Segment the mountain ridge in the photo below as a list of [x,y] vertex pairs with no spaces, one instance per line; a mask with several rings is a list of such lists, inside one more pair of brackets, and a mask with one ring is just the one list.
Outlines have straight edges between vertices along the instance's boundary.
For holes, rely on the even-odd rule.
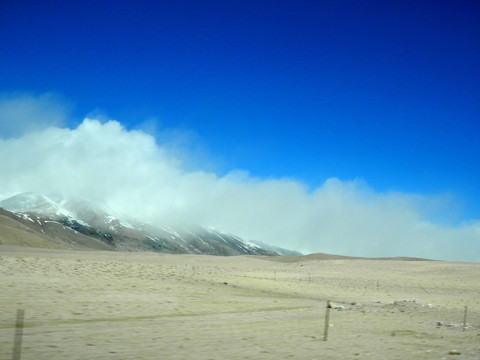
[[[179,228],[148,224],[138,220],[124,219],[117,214],[113,214],[111,210],[86,200],[78,199],[61,199],[55,200],[43,195],[28,192],[18,194],[0,201],[0,213],[4,230],[9,227],[10,236],[22,237],[28,232],[30,240],[35,233],[36,244],[42,247],[48,246],[88,248],[100,250],[135,251],[142,251],[179,254],[195,254],[228,256],[235,255],[259,255],[272,256],[284,254],[300,254],[284,249],[263,244],[246,241],[235,235],[212,228],[198,225]],[[6,237],[0,237],[0,244],[10,242]],[[17,222],[16,226],[12,226],[12,221]]]

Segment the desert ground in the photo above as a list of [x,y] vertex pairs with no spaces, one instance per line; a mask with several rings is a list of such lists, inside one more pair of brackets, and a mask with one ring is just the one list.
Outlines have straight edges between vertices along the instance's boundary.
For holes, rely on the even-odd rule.
[[[0,359],[69,359],[480,359],[480,264],[430,261],[340,259],[318,256],[294,257],[216,257],[212,256],[41,249],[0,245]],[[21,350],[14,355],[17,309],[23,309],[25,314]],[[333,302],[329,313],[328,339],[323,341],[327,299]],[[464,327],[465,306],[467,306],[467,326]]]

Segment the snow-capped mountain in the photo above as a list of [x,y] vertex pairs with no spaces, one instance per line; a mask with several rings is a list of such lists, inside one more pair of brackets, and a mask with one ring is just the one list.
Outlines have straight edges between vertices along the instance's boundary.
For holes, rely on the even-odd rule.
[[7,210],[4,215],[17,220],[25,226],[54,242],[76,246],[91,248],[130,251],[150,251],[168,253],[202,254],[217,255],[238,255],[242,254],[259,255],[279,255],[283,249],[275,249],[245,241],[237,236],[220,231],[210,227],[194,226],[186,228],[176,228],[166,227],[159,224],[154,225],[141,222],[137,219],[125,219],[107,207],[84,200],[55,198],[31,193],[21,193],[0,202],[0,208]]

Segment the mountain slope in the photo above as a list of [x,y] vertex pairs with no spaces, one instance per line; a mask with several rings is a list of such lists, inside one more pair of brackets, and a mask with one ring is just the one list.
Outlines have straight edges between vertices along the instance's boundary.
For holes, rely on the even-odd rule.
[[62,224],[43,218],[31,216],[24,214],[11,212],[0,208],[0,245],[6,245],[25,246],[43,248],[58,248],[62,249],[69,248],[87,249],[108,250],[114,250],[114,248],[95,238],[84,235],[62,225]]
[[0,243],[13,242],[12,237],[27,239],[26,233],[36,238],[26,243],[33,243],[41,247],[51,246],[60,247],[76,247],[109,250],[134,251],[150,251],[166,253],[190,254],[227,255],[277,255],[281,252],[263,246],[245,241],[237,236],[213,229],[199,226],[177,229],[147,224],[137,220],[127,221],[120,217],[111,210],[99,205],[83,200],[59,200],[55,201],[48,197],[31,193],[22,193],[0,202],[2,220],[0,226],[9,227],[8,236],[0,237]]

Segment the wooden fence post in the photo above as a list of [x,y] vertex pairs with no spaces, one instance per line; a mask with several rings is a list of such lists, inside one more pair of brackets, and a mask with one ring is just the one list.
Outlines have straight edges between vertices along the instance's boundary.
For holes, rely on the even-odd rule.
[[324,328],[324,334],[323,341],[327,341],[328,337],[329,319],[329,314],[331,306],[330,301],[331,300],[327,300],[326,305],[325,321]]
[[24,309],[17,309],[17,313],[15,329],[15,334],[13,350],[13,355],[12,359],[15,360],[20,360],[21,356],[22,339],[23,335],[24,319],[24,313],[25,315]]

